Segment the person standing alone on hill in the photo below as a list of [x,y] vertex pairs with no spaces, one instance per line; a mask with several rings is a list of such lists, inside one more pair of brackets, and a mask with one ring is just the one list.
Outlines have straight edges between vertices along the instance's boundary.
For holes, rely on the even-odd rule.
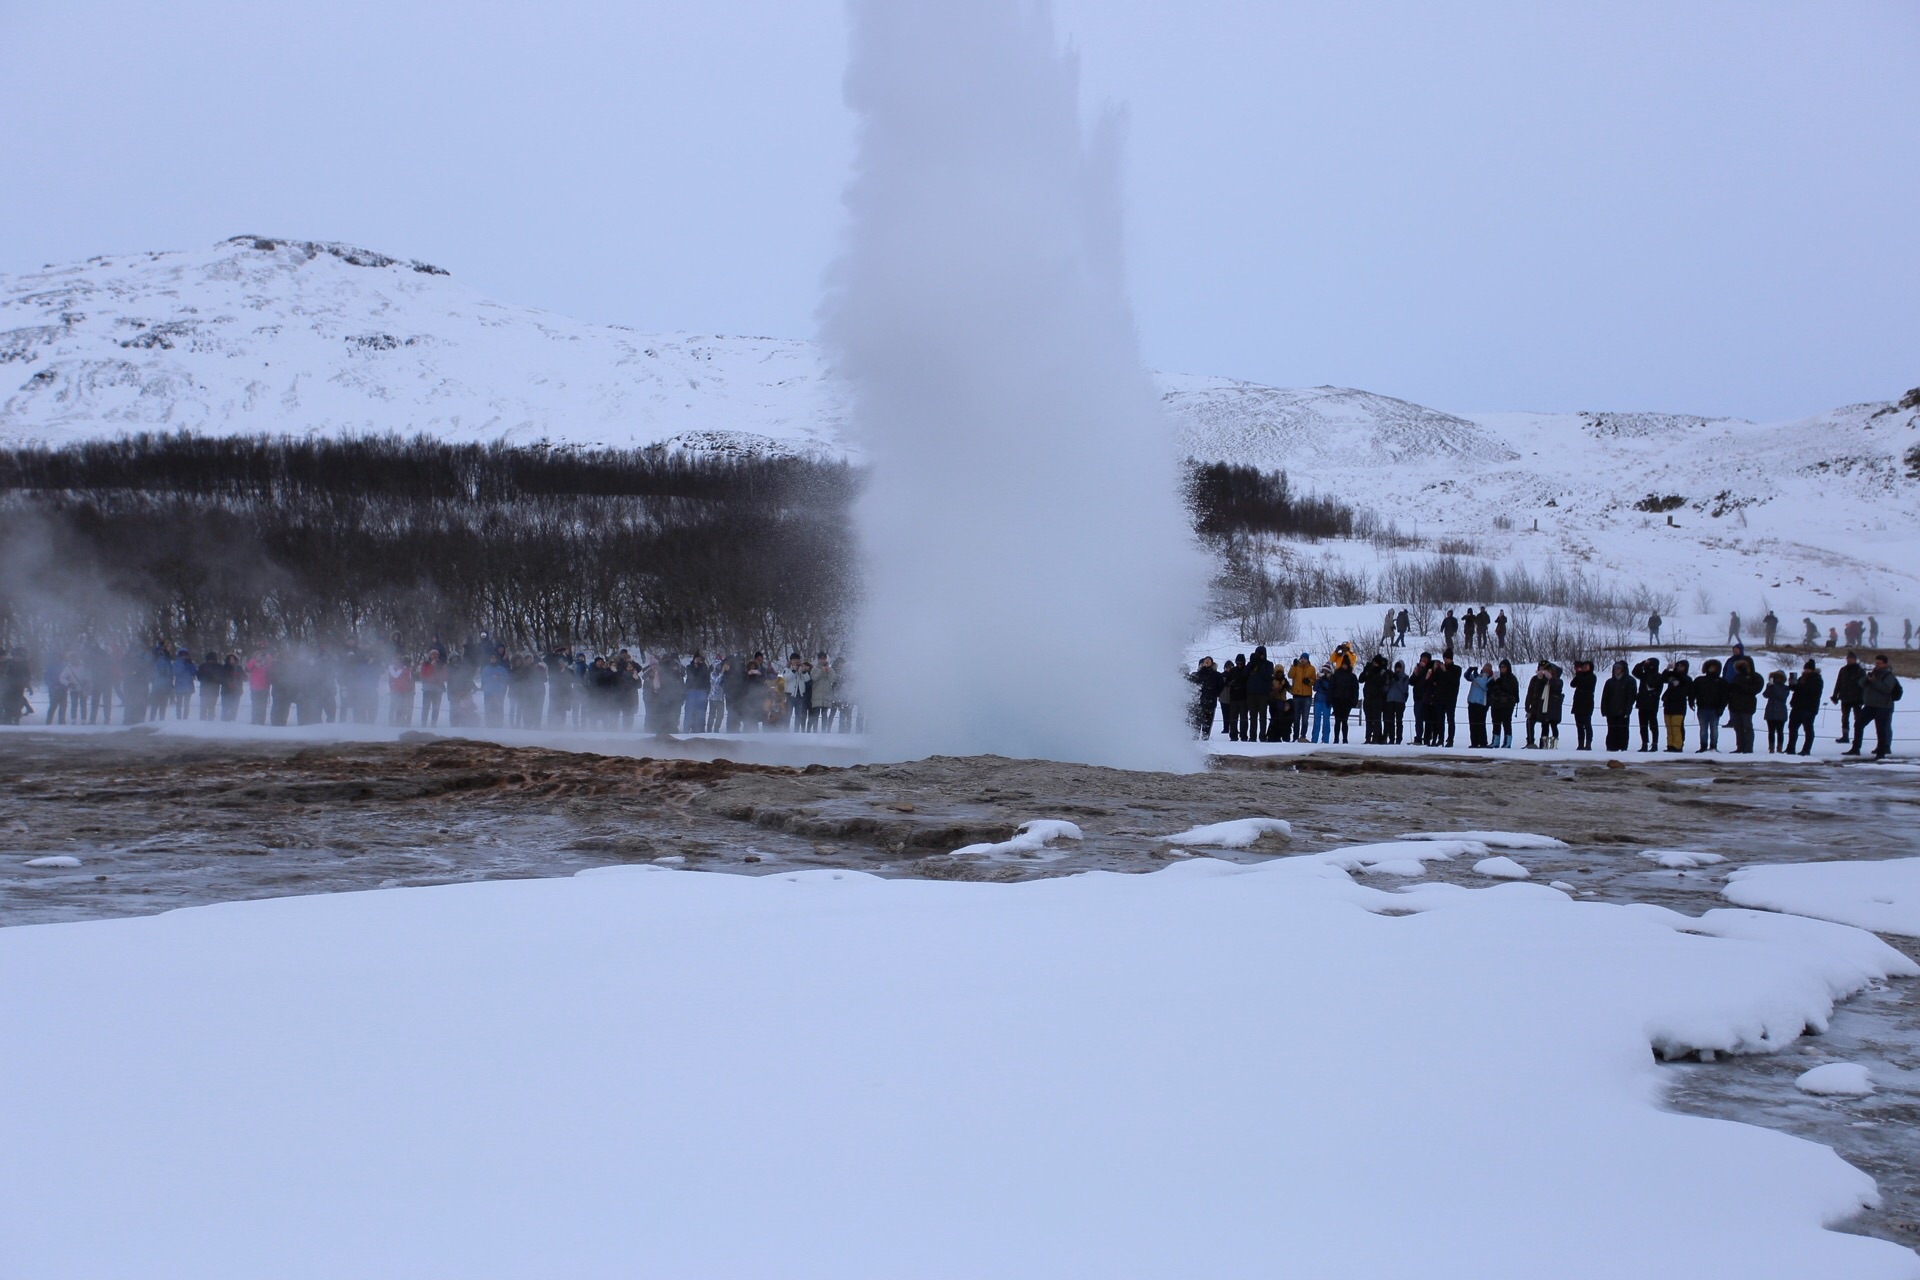
[[1494,622],[1494,630],[1498,648],[1504,652],[1507,646],[1508,621],[1503,609],[1498,614]]
[[1763,647],[1770,648],[1775,647],[1778,619],[1771,607],[1763,618]]
[[1741,639],[1741,619],[1736,610],[1730,613],[1727,640],[1728,644],[1739,643]]
[[1662,620],[1659,613],[1656,609],[1648,616],[1647,625],[1650,646],[1657,646],[1659,642]]

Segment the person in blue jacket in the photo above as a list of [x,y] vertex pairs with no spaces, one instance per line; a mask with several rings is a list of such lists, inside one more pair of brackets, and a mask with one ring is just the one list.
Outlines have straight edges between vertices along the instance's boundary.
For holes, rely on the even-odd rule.
[[506,695],[511,682],[511,670],[505,647],[498,647],[492,659],[481,669],[479,681],[483,700],[485,724],[491,728],[500,728],[504,723]]

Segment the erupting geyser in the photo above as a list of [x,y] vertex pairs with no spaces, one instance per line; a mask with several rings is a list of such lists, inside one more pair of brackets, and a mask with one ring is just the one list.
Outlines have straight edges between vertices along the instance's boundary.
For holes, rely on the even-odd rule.
[[858,519],[868,578],[854,676],[883,751],[894,756],[989,753],[1148,768],[1193,768],[1199,759],[1184,724],[1185,687],[1178,666],[1205,576],[1178,495],[1178,464],[1155,392],[1140,362],[1122,271],[1117,119],[1104,116],[1089,135],[1081,126],[1076,61],[1057,47],[1048,9],[1029,0],[853,0],[848,100],[859,116],[858,164],[846,195],[851,228],[824,307],[823,337],[852,401],[853,432],[873,467]]

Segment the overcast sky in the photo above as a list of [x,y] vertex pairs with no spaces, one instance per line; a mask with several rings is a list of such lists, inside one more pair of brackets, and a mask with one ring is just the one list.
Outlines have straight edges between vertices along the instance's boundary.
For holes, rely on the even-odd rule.
[[[1153,367],[1278,383],[1354,385],[1450,409],[1661,409],[1777,419],[1920,386],[1920,6],[1913,0],[1649,0],[1385,4],[1330,0],[1057,0],[1058,24],[1084,55],[1089,103],[1127,103],[1130,267],[1145,356]],[[260,4],[0,0],[0,273],[115,251],[204,246],[238,232],[343,240],[436,263],[497,298],[642,328],[807,337],[839,225],[852,122],[839,97],[845,24],[836,0]]]

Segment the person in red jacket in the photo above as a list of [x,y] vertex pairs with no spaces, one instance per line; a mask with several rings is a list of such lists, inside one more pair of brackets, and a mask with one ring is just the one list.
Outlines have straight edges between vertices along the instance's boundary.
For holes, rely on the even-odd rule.
[[267,724],[274,658],[271,650],[263,647],[257,649],[245,664],[251,718],[252,724],[261,725]]

